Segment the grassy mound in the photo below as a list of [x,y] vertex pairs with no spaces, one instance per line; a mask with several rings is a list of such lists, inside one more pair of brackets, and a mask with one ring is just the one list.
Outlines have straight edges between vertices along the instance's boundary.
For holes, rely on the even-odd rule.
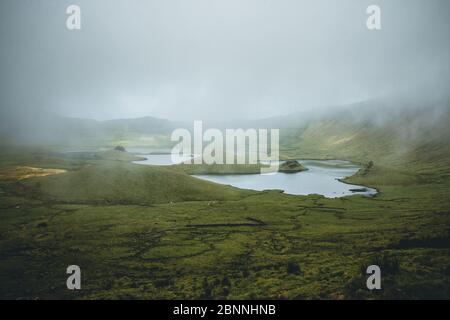
[[39,198],[70,203],[137,204],[148,204],[200,200],[230,200],[240,198],[245,192],[231,187],[223,186],[205,181],[201,181],[181,172],[176,172],[166,168],[143,166],[123,162],[99,161],[98,164],[88,165],[79,170],[53,176],[29,179],[23,182],[25,192],[32,194]]

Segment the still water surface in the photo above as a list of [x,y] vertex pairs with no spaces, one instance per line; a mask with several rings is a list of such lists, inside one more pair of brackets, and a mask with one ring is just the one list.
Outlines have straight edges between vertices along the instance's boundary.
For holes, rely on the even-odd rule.
[[[244,189],[250,189],[259,191],[273,189],[283,190],[286,194],[301,195],[318,194],[329,198],[333,198],[359,194],[367,196],[372,196],[378,192],[374,189],[362,186],[343,183],[338,180],[355,174],[359,170],[359,166],[348,161],[336,160],[297,160],[309,170],[296,173],[278,173],[270,175],[250,174],[208,175],[195,175],[197,178],[221,184],[228,185]],[[191,159],[190,158],[182,159],[173,163],[170,154],[138,154],[147,159],[142,161],[135,161],[135,163],[145,165],[170,165]]]

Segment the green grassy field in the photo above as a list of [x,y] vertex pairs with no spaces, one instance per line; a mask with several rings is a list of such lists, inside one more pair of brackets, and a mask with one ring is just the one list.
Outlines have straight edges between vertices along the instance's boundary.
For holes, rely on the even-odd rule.
[[[327,129],[336,132],[332,124],[324,124],[317,130],[307,129],[284,138],[283,158],[335,158],[352,160],[363,164],[363,168],[347,181],[377,188],[379,192],[373,199],[360,196],[330,199],[319,196],[292,196],[275,191],[253,192],[210,183],[188,176],[194,172],[229,172],[230,168],[202,168],[140,166],[111,156],[94,159],[74,159],[60,158],[39,149],[7,149],[0,155],[0,169],[5,171],[14,166],[27,166],[66,169],[67,173],[21,180],[3,178],[0,183],[0,298],[130,299],[185,298],[263,299],[450,298],[450,181],[450,164],[446,148],[417,143],[405,153],[394,153],[393,140],[377,136],[387,134],[373,131],[373,136],[354,127],[334,133],[332,140]],[[364,269],[372,263],[380,264],[382,271],[382,291],[367,291]],[[82,291],[66,290],[66,266],[78,264],[82,271]]]

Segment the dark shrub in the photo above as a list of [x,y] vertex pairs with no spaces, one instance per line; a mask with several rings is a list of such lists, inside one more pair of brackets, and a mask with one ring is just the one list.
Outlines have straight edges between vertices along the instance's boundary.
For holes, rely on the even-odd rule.
[[226,276],[224,277],[223,278],[221,284],[222,282],[222,286],[229,286],[231,283],[228,277]]
[[400,271],[400,265],[399,260],[391,255],[385,254],[381,254],[383,255],[377,255],[373,257],[365,264],[361,266],[361,274],[365,276],[366,276],[366,271],[368,266],[372,265],[376,265],[380,267],[382,276],[383,275],[391,275],[398,274]]
[[203,280],[202,288],[203,286],[203,291],[201,297],[203,299],[212,299],[212,290],[209,284],[207,279],[205,277]]
[[289,261],[287,264],[287,273],[290,274],[297,274],[297,275],[301,273],[301,269],[299,265],[295,262],[293,261]]

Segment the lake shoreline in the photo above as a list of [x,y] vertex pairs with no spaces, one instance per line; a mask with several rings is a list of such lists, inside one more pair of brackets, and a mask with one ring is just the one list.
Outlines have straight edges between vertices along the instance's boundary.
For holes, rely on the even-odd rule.
[[[279,166],[286,165],[284,169],[269,175],[261,173],[263,166],[270,163],[260,163],[252,165],[232,164],[214,164],[210,165],[204,164],[189,164],[185,163],[172,164],[171,154],[159,155],[146,154],[148,162],[134,161],[135,164],[170,167],[202,180],[247,190],[259,191],[268,190],[282,190],[285,194],[296,195],[306,195],[315,194],[322,195],[328,198],[334,198],[357,195],[368,196],[372,197],[380,192],[376,189],[365,185],[353,184],[347,180],[364,170],[364,165],[346,160],[336,159],[317,160],[303,159],[279,160]],[[285,170],[289,161],[293,171]]]

